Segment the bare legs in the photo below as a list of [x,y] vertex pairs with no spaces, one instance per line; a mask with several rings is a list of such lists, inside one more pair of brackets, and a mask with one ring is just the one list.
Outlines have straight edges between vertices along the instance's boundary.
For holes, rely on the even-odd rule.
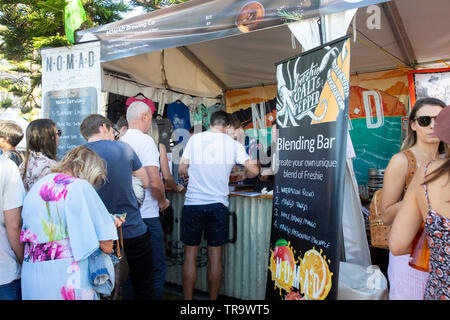
[[[222,246],[214,247],[208,246],[208,265],[207,276],[209,288],[209,300],[216,300],[219,292],[222,279],[223,270],[221,260]],[[192,300],[193,293],[197,277],[197,273],[196,260],[198,252],[198,246],[192,246],[184,245],[184,254],[185,254],[182,272],[183,278],[183,288],[184,298],[187,300]]]

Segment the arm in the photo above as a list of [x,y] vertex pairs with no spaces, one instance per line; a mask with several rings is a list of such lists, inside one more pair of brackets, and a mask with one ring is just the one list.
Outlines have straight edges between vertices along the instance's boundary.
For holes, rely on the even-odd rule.
[[247,178],[252,178],[256,177],[259,173],[260,172],[259,167],[256,160],[247,159],[242,165],[244,166],[245,170],[245,174]]
[[420,227],[423,220],[422,212],[426,212],[427,208],[425,198],[424,190],[421,184],[424,180],[424,170],[419,170],[415,175],[407,191],[401,206],[393,222],[389,238],[389,248],[393,255],[397,255],[408,254],[410,251],[412,242]]
[[20,242],[20,234],[22,225],[21,216],[21,207],[8,210],[4,210],[4,217],[7,237],[10,244],[20,264],[22,264],[23,260],[24,248],[23,243]]
[[160,166],[164,181],[166,181],[168,185],[172,190],[177,191],[181,191],[184,187],[181,185],[177,185],[173,176],[170,171],[167,154],[165,145],[163,144],[159,144],[160,158]]
[[132,172],[132,175],[138,178],[142,181],[143,187],[145,189],[147,189],[149,186],[149,181],[148,176],[146,171],[142,166],[141,168],[137,170]]
[[179,175],[183,177],[188,177],[189,161],[189,160],[183,157],[181,157],[178,170]]
[[147,166],[145,167],[144,167],[149,179],[149,187],[152,195],[158,202],[158,203],[160,210],[163,210],[167,208],[170,204],[169,200],[166,198],[164,185],[159,175],[159,168],[155,166]]
[[401,198],[406,181],[406,177],[408,174],[408,161],[405,155],[400,152],[392,157],[385,171],[383,182],[383,196],[381,201],[382,219],[385,225],[391,225],[395,217],[403,202]]

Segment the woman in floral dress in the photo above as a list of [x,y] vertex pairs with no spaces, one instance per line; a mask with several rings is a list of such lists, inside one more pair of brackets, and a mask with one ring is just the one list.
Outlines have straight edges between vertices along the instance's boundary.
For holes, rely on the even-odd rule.
[[[447,147],[446,158],[431,162],[416,173],[406,194],[402,205],[392,225],[389,244],[391,252],[395,255],[410,253],[411,244],[423,221],[430,251],[429,264],[429,277],[426,283],[424,298],[428,300],[450,300],[450,151]],[[450,141],[450,107],[445,107],[436,118],[436,124],[434,128],[434,134],[449,147]]]
[[24,260],[22,268],[22,296],[24,300],[34,300],[41,299],[50,300],[99,299],[89,280],[88,265],[88,257],[100,247],[105,252],[110,253],[112,249],[112,240],[117,239],[117,230],[113,218],[108,212],[93,186],[100,184],[106,176],[106,171],[102,159],[94,152],[83,146],[71,150],[58,165],[51,170],[54,171],[38,181],[32,186],[24,200],[22,212],[23,224],[20,241],[24,243]]
[[27,146],[24,160],[19,167],[25,189],[29,191],[35,182],[49,173],[51,168],[57,164],[57,157],[56,155],[61,131],[57,129],[55,123],[49,119],[39,119],[31,122],[28,126],[26,132],[26,142]]

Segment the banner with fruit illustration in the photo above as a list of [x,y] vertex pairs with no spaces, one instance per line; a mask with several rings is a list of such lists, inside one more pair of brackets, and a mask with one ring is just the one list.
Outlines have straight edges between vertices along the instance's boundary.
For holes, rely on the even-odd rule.
[[344,177],[348,121],[350,57],[350,42],[347,36],[280,63],[277,66],[277,124],[279,128],[276,141],[278,156],[274,187],[272,222],[266,298],[274,300],[313,300],[336,299],[340,257],[342,245],[341,221],[343,200],[342,194]]

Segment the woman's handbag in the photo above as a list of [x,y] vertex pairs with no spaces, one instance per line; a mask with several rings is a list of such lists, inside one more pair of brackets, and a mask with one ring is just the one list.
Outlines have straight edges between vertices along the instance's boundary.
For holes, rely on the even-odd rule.
[[[369,223],[371,239],[371,245],[378,248],[389,249],[389,233],[392,226],[386,226],[383,222],[381,215],[381,203],[383,188],[375,192],[372,198],[370,206],[370,210]],[[412,179],[417,168],[417,164],[414,155],[411,150],[407,149],[402,152],[407,156],[408,162],[408,172],[404,189],[403,194],[404,195]]]
[[381,216],[381,205],[382,189],[375,191],[370,206],[370,213],[369,220],[371,240],[371,244],[373,247],[387,249],[389,248],[388,243],[388,239],[391,226],[386,226],[383,222]]
[[423,222],[412,243],[412,247],[411,249],[410,256],[409,265],[414,268],[421,271],[429,272],[429,264],[430,252],[426,236],[426,233]]
[[121,287],[127,278],[129,273],[129,266],[126,258],[124,249],[123,240],[122,227],[119,227],[119,238],[116,242],[113,254],[113,260],[116,260],[114,264],[115,282],[114,288],[110,296],[104,296],[103,299],[108,300],[117,300],[119,296],[120,290]]

